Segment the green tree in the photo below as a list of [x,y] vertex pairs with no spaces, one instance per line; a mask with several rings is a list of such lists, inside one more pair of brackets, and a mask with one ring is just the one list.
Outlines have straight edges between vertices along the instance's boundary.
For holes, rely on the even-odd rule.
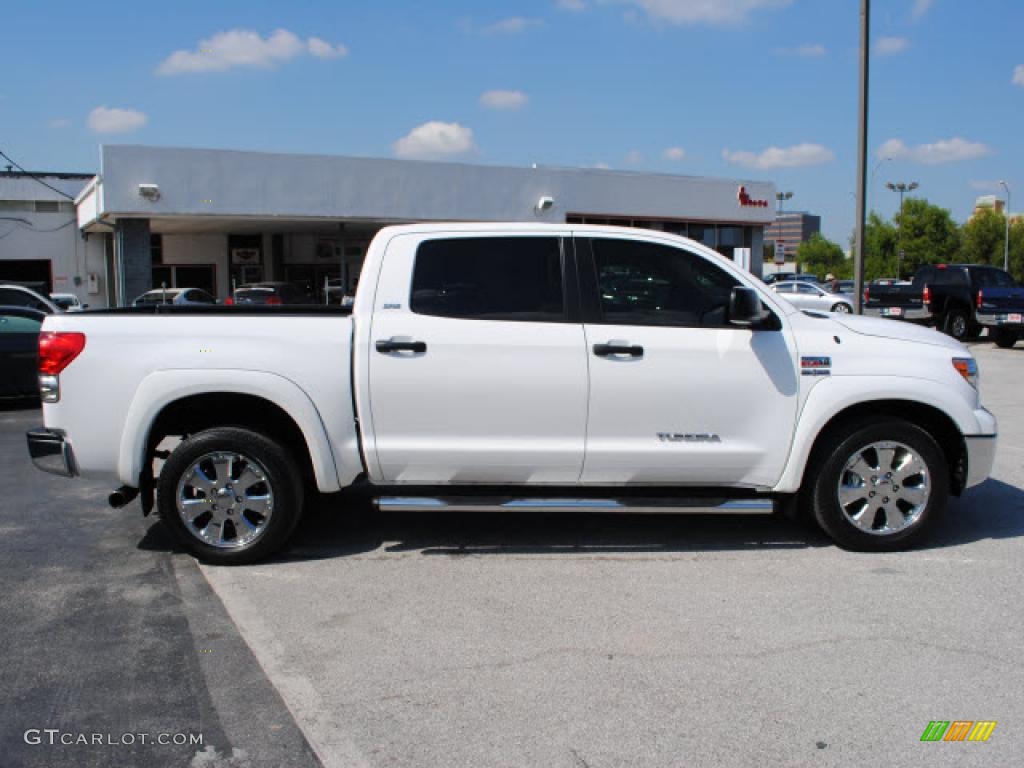
[[852,276],[852,265],[845,255],[841,247],[818,233],[816,233],[799,245],[797,251],[797,260],[802,272],[815,274],[819,279],[823,279],[827,274],[831,273],[837,278],[846,278]]
[[900,277],[909,278],[922,265],[954,261],[960,253],[960,232],[949,211],[931,204],[925,198],[908,198],[904,201],[902,213],[898,212],[895,218],[897,225],[897,256],[901,250],[904,255]]
[[1005,216],[992,210],[981,210],[963,225],[961,232],[961,250],[960,259],[967,263],[978,263],[1002,265],[1004,253],[1005,231]]
[[872,212],[868,218],[865,230],[865,279],[869,281],[885,277],[895,277],[897,270],[897,231],[894,225],[880,217],[876,212]]

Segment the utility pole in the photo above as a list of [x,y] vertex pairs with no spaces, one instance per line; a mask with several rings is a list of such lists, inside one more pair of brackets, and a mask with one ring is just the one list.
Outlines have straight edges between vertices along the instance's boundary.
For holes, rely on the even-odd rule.
[[999,182],[1006,192],[1006,203],[1004,211],[1006,228],[1005,231],[1004,257],[1004,271],[1009,272],[1009,251],[1010,229],[1010,205],[1011,195],[1007,182],[1004,180]]
[[860,21],[860,62],[858,140],[857,199],[857,207],[854,252],[854,307],[857,314],[863,314],[864,256],[864,241],[866,210],[868,119],[870,16],[870,0],[861,0]]
[[904,211],[903,207],[904,193],[917,189],[920,185],[916,182],[910,182],[909,184],[904,182],[892,183],[886,183],[886,189],[899,192],[899,214],[898,239],[898,255],[897,278],[902,280],[902,267],[904,256],[902,237]]

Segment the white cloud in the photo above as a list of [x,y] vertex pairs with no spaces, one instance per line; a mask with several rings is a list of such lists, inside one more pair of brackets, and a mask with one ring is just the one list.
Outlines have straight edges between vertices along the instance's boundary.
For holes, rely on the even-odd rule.
[[640,165],[644,160],[644,156],[639,150],[633,149],[627,153],[624,159],[627,165]]
[[70,126],[71,122],[69,118],[58,118],[51,120],[49,124],[51,128],[64,128]]
[[480,32],[484,34],[503,34],[512,35],[524,33],[532,28],[544,26],[543,20],[535,18],[517,16],[503,19],[481,28]]
[[98,106],[89,113],[87,121],[90,128],[96,133],[124,133],[136,130],[145,125],[148,119],[147,115],[137,110],[118,108],[109,108],[105,106]]
[[788,48],[783,47],[774,49],[774,51],[777,55],[813,58],[825,56],[827,52],[826,46],[819,44],[805,44],[796,47]]
[[955,137],[928,144],[909,146],[901,139],[894,138],[883,143],[876,153],[879,158],[886,157],[929,165],[933,165],[972,160],[992,154],[992,149],[983,143],[969,141],[959,137]]
[[158,74],[170,75],[199,72],[218,72],[240,67],[270,68],[282,62],[307,54],[320,58],[338,58],[346,56],[348,51],[344,45],[334,45],[318,37],[310,37],[306,42],[287,29],[278,29],[265,38],[255,31],[244,29],[234,29],[217,33],[200,41],[196,50],[179,50],[174,52],[159,65]]
[[556,7],[562,10],[577,12],[585,10],[587,6],[586,0],[557,0]]
[[504,90],[498,89],[484,92],[479,99],[480,105],[491,109],[504,110],[513,110],[518,109],[526,105],[528,101],[528,97],[524,92],[517,90]]
[[348,55],[348,51],[347,47],[341,44],[334,45],[320,38],[314,36],[309,38],[307,42],[309,53],[318,58],[328,59],[344,57]]
[[676,162],[684,160],[686,154],[684,149],[680,147],[671,147],[663,150],[663,157],[667,160]]
[[877,40],[875,47],[876,54],[881,56],[894,55],[903,52],[909,47],[910,41],[904,37],[882,37]]
[[447,123],[439,121],[430,121],[415,128],[406,135],[397,140],[392,146],[395,155],[404,158],[422,159],[454,157],[473,153],[477,151],[472,130],[457,123]]
[[711,24],[735,24],[745,22],[753,12],[758,10],[784,8],[790,5],[793,0],[624,0],[643,9],[652,20],[678,25],[706,23]]
[[1012,83],[1024,87],[1024,63],[1015,67]]
[[933,0],[915,0],[912,12],[913,19],[917,20],[923,17],[930,9],[933,3]]
[[778,168],[799,167],[824,164],[833,161],[835,157],[834,153],[828,148],[818,144],[808,143],[804,143],[785,148],[770,147],[758,153],[747,151],[733,151],[725,148],[722,153],[723,159],[730,163],[760,170],[766,170]]
[[590,166],[594,169],[603,170],[611,170],[611,166],[607,163],[602,162],[598,162]]

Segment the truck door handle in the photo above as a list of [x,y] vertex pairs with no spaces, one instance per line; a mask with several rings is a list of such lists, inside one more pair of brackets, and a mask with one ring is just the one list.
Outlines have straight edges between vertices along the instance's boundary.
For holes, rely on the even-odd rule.
[[427,352],[427,347],[426,343],[422,341],[400,340],[392,338],[387,340],[379,340],[375,342],[375,347],[378,352],[385,354],[396,352],[410,352],[418,354],[423,354]]
[[635,358],[644,356],[644,347],[637,345],[632,345],[622,342],[609,342],[602,344],[594,344],[593,351],[596,356],[605,357],[615,355],[627,355]]

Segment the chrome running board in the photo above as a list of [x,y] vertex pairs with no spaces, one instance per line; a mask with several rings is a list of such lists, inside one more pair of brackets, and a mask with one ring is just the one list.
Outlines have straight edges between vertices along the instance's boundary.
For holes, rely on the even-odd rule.
[[390,496],[377,498],[376,505],[381,511],[410,512],[557,512],[667,514],[771,514],[774,510],[774,502],[770,499],[706,499],[658,498],[612,499],[533,498],[519,499],[476,497],[412,497]]

